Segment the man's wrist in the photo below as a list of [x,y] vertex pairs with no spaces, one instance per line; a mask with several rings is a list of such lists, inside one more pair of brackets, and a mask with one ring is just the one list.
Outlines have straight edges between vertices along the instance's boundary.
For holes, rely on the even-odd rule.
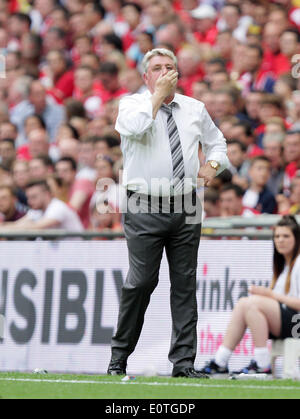
[[155,91],[152,95],[151,100],[153,108],[153,119],[155,119],[158,111],[163,103],[165,99],[165,95],[164,97],[160,92]]
[[153,95],[152,93],[152,98],[157,102],[161,102],[161,104],[163,103],[166,97],[167,96],[162,93],[158,91],[154,91]]
[[220,167],[220,163],[215,160],[208,160],[207,162],[210,166],[211,167],[217,171],[218,171],[218,170]]

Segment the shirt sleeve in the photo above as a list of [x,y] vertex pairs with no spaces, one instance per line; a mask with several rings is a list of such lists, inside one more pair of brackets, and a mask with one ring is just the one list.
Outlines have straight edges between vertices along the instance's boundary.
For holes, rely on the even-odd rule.
[[91,196],[95,190],[94,183],[88,179],[84,178],[79,178],[75,180],[72,192],[74,193],[78,191],[80,191],[84,192],[89,196]]
[[151,128],[154,122],[153,115],[153,109],[151,99],[152,98],[143,96],[142,100],[137,99],[134,94],[133,96],[127,96],[121,99],[119,106],[119,111],[116,123],[116,129],[122,136],[131,137],[135,139],[141,138],[145,132]]
[[29,220],[33,221],[37,221],[42,218],[43,214],[41,210],[35,210],[29,209],[26,215],[26,216]]
[[61,205],[58,204],[60,203],[55,202],[51,202],[46,210],[44,214],[43,219],[57,220],[60,224],[61,223],[64,221],[65,215],[65,214]]
[[206,162],[210,160],[214,160],[218,162],[220,166],[217,172],[217,175],[230,166],[229,161],[227,155],[227,148],[226,141],[221,131],[217,127],[212,120],[208,112],[204,106],[201,113],[201,119],[202,135],[200,141],[202,145],[202,150],[206,158]]

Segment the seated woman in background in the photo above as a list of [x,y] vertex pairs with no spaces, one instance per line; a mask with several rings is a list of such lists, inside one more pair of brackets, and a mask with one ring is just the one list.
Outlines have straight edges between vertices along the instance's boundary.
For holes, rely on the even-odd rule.
[[228,362],[236,346],[240,343],[247,328],[250,329],[254,343],[254,358],[247,367],[233,373],[272,373],[270,365],[270,354],[267,345],[268,339],[283,339],[292,336],[292,330],[295,325],[292,320],[293,316],[300,311],[300,228],[293,215],[284,215],[274,228],[273,241],[274,248],[273,259],[273,278],[270,288],[252,285],[249,290],[251,295],[239,299],[233,311],[231,319],[228,325],[222,345],[218,349],[214,359],[207,363],[201,371],[207,374],[228,374]]

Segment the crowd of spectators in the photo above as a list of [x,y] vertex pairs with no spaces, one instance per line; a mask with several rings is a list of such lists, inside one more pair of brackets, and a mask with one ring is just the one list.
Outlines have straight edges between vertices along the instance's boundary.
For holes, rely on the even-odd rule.
[[[120,97],[144,91],[141,62],[146,52],[156,46],[171,49],[177,56],[179,73],[178,92],[201,100],[227,140],[230,168],[222,173],[205,192],[205,217],[241,215],[248,217],[263,213],[296,214],[300,211],[300,0],[229,0],[132,0],[0,0],[0,190],[0,230],[54,228],[122,231],[122,221],[118,202],[114,198],[122,177],[122,157],[119,134],[114,129]],[[113,188],[97,187],[103,178],[112,178]],[[204,161],[205,157],[199,148],[199,160]]]

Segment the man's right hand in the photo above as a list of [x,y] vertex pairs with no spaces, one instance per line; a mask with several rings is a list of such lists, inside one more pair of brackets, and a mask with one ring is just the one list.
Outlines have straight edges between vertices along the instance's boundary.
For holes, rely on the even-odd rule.
[[166,98],[171,95],[175,93],[175,91],[178,79],[178,72],[175,70],[170,70],[164,75],[162,75],[156,80],[154,92],[151,99],[153,106],[153,119],[155,119],[158,111]]
[[157,80],[155,84],[155,89],[154,93],[157,93],[160,97],[164,97],[164,99],[174,93],[177,84],[178,78],[178,72],[175,70],[170,70],[172,71],[168,71],[165,75],[161,75]]

